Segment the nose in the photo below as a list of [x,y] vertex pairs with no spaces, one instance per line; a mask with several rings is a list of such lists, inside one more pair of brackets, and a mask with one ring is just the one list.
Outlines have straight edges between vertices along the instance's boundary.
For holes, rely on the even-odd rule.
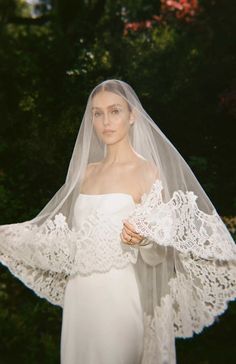
[[104,126],[111,124],[110,123],[109,114],[105,112],[104,115],[103,122]]

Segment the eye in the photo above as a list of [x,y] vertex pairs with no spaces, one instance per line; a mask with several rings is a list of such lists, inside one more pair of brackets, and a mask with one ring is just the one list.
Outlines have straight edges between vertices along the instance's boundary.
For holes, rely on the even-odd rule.
[[112,109],[112,113],[116,113],[115,114],[119,113],[119,110],[118,109],[114,109],[113,111]]
[[96,117],[100,115],[100,113],[99,112],[95,112],[94,115]]

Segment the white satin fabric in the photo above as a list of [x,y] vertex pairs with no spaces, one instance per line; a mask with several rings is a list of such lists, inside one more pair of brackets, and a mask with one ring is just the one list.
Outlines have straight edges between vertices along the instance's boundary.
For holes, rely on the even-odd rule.
[[[140,364],[142,359],[144,334],[143,315],[139,291],[139,283],[132,263],[127,260],[127,265],[120,269],[112,267],[108,272],[94,272],[89,275],[82,275],[78,273],[69,279],[65,290],[61,337],[61,364]],[[80,194],[75,207],[75,218],[79,220],[75,222],[78,228],[83,221],[99,207],[103,212],[107,213],[119,222],[134,208],[134,201],[130,195],[114,193],[115,194],[93,195]],[[117,244],[120,244],[120,239],[117,239]]]

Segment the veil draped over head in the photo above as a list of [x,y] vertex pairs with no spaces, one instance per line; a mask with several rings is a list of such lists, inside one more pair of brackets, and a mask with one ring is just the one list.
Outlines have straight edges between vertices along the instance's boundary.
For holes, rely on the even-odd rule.
[[[213,323],[216,316],[224,312],[229,301],[236,298],[236,250],[234,241],[222,220],[187,163],[143,108],[139,99],[132,87],[124,81],[110,79],[99,84],[92,91],[89,97],[71,158],[65,183],[36,217],[25,222],[0,226],[0,260],[17,277],[37,294],[53,304],[63,307],[64,292],[67,281],[80,268],[79,251],[82,255],[85,240],[81,241],[82,232],[77,230],[74,221],[74,208],[88,164],[100,161],[106,156],[106,145],[100,141],[93,128],[91,104],[93,96],[101,90],[113,92],[126,100],[135,117],[134,123],[129,131],[130,142],[136,152],[156,166],[158,174],[150,189],[146,191],[127,219],[148,242],[145,246],[131,246],[126,249],[138,253],[135,268],[138,278],[145,325],[144,351],[142,364],[166,364],[175,363],[175,337],[190,337]],[[112,224],[112,220],[107,219],[107,224]]]

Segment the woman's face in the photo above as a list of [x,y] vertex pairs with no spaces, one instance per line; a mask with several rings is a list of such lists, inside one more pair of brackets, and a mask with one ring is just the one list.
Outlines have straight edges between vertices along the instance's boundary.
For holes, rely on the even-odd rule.
[[[128,105],[124,99],[120,96],[114,93],[107,91],[101,91],[93,97],[92,104],[92,117],[93,125],[97,135],[102,142],[106,144],[112,144],[122,139],[128,135],[129,129],[132,122],[132,113],[128,110]],[[111,132],[106,132],[106,130],[111,130]]]

